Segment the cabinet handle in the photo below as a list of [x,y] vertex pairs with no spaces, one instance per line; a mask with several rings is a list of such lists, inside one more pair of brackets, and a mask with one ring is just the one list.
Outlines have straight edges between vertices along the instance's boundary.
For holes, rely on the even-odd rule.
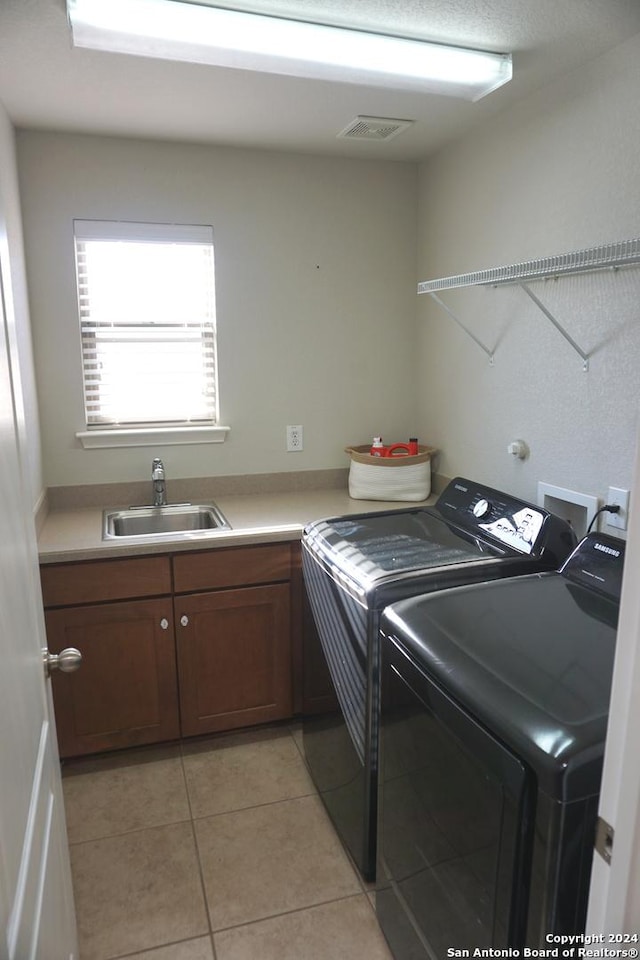
[[162,618],[160,622],[160,626],[163,630],[167,630],[169,626],[169,622],[166,618]]
[[187,626],[189,622],[189,618],[185,615],[184,615],[180,618],[180,622],[183,627]]

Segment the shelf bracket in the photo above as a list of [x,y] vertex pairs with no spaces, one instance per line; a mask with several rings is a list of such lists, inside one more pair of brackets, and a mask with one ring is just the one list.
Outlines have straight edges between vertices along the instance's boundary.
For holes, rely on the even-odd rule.
[[488,356],[491,367],[494,365],[494,352],[488,349],[462,322],[446,303],[445,303],[433,291],[427,291],[431,297],[448,315],[483,351]]
[[519,281],[518,284],[521,288],[530,298],[547,318],[579,355],[583,361],[583,371],[587,372],[589,369],[589,355],[584,352],[557,320],[548,308],[545,306],[524,281]]
[[589,357],[572,338],[548,309],[529,288],[525,280],[546,279],[608,269],[618,270],[620,267],[640,266],[640,237],[572,252],[459,275],[424,281],[418,283],[418,294],[430,294],[457,324],[464,330],[489,357],[493,365],[493,354],[464,325],[446,305],[434,293],[440,291],[472,286],[498,286],[504,284],[518,284],[579,355],[582,359],[584,372],[589,370]]

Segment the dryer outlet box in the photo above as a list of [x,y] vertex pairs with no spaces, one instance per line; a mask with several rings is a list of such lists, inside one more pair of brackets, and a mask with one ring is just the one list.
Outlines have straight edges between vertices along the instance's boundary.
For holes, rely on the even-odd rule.
[[579,540],[585,535],[599,507],[599,502],[597,497],[539,481],[537,504],[570,524]]

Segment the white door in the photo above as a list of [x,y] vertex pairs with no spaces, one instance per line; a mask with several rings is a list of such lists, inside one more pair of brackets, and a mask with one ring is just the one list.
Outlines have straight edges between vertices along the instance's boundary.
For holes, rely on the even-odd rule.
[[[594,854],[587,924],[588,933],[608,936],[627,934],[640,936],[640,751],[638,747],[638,731],[640,724],[640,575],[640,435],[639,431],[629,521],[610,710],[599,809],[599,814],[615,830],[609,864],[598,853]],[[608,948],[639,950],[640,942],[605,942]]]
[[41,657],[45,639],[34,528],[24,497],[16,428],[2,284],[0,275],[0,875],[0,918],[3,934],[0,944],[0,960],[70,960],[78,957],[75,922],[59,764],[52,709]]

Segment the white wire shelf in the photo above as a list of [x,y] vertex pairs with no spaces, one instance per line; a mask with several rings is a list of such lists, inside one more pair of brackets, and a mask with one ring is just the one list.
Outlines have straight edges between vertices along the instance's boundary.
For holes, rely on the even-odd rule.
[[496,286],[508,284],[518,284],[555,327],[582,359],[585,372],[589,367],[589,357],[568,333],[551,312],[529,288],[526,282],[538,279],[548,279],[600,270],[616,269],[640,264],[640,238],[635,238],[572,252],[464,274],[420,282],[418,286],[418,294],[429,294],[487,355],[493,365],[495,353],[485,346],[438,296],[436,292],[471,286]]
[[495,285],[536,279],[551,278],[597,270],[630,266],[640,263],[640,239],[636,238],[564,254],[531,260],[506,266],[497,267],[439,279],[423,281],[418,284],[418,294],[437,292],[437,291],[475,285]]

